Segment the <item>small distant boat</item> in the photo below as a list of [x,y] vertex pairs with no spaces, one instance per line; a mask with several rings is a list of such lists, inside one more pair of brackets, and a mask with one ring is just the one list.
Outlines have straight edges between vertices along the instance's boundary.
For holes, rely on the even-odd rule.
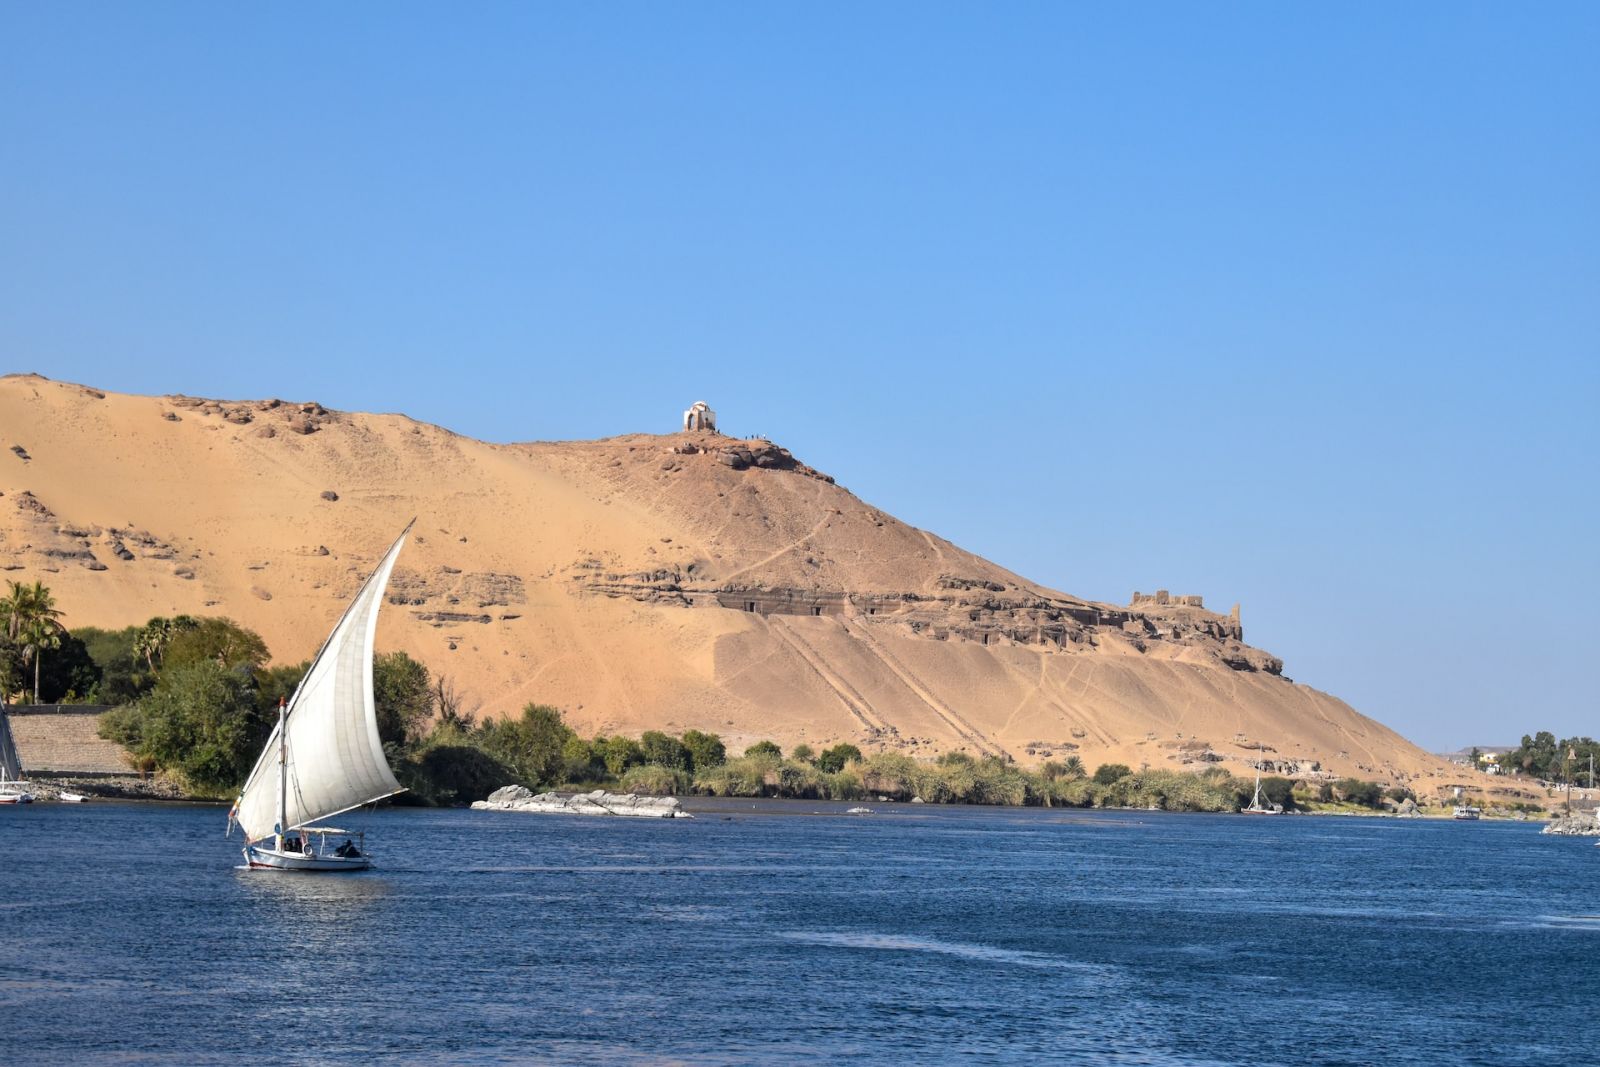
[[63,802],[70,803],[83,803],[90,799],[89,795],[65,791],[58,793],[58,799]]
[[1456,820],[1469,821],[1475,821],[1481,819],[1481,809],[1471,805],[1461,804],[1454,808],[1452,817]]
[[847,809],[846,814],[859,815],[868,815],[875,814],[873,809],[863,806],[858,806]]
[[280,703],[278,723],[229,814],[229,831],[236,822],[245,834],[244,858],[250,868],[314,872],[362,871],[372,865],[362,833],[312,824],[403,792],[385,757],[377,726],[371,668],[378,611],[390,576],[413,519],[362,586],[287,703]]
[[24,779],[21,763],[15,746],[3,700],[0,698],[0,804],[16,805],[31,803],[36,799],[28,789],[28,784]]
[[1241,814],[1260,815],[1276,815],[1284,813],[1281,805],[1274,803],[1265,803],[1262,791],[1260,769],[1260,752],[1258,746],[1258,759],[1255,763],[1255,783],[1254,794],[1250,805],[1239,810]]

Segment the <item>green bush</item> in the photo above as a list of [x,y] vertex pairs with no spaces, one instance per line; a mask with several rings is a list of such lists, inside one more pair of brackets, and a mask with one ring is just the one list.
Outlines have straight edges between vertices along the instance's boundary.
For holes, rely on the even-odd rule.
[[[1292,780],[1277,776],[1271,776],[1260,779],[1263,798],[1270,805],[1277,804],[1287,811],[1295,810],[1297,806],[1293,792],[1294,784]],[[1253,784],[1245,798],[1246,805],[1253,790]]]
[[96,677],[94,686],[87,693],[88,702],[118,706],[132,703],[155,685],[155,674],[135,652],[135,640],[141,628],[131,626],[118,630],[105,630],[93,627],[82,627],[73,631],[73,635],[82,640],[93,663]]
[[373,692],[380,739],[387,745],[403,746],[419,739],[422,728],[432,717],[435,709],[433,685],[426,667],[402,651],[374,655],[373,666]]
[[259,668],[270,659],[266,645],[259,635],[224,617],[215,617],[196,620],[179,616],[183,622],[166,644],[164,654],[157,659],[163,671],[204,661],[214,662],[224,668]]
[[743,754],[747,757],[756,756],[769,756],[780,759],[782,758],[782,752],[780,748],[775,742],[768,740],[762,740],[748,747]]
[[645,763],[676,770],[689,771],[692,765],[692,758],[689,750],[679,739],[660,731],[645,731],[640,737],[640,747],[643,753]]
[[457,727],[450,726],[435,732],[416,755],[395,765],[396,777],[419,799],[426,803],[440,805],[463,804],[484,799],[493,791],[511,782],[513,772],[474,744],[466,732]]
[[769,776],[776,776],[780,761],[765,753],[729,760],[696,774],[694,784],[696,791],[715,796],[738,797],[755,797],[771,795],[768,780]]
[[836,774],[842,771],[846,765],[852,762],[862,762],[862,752],[857,746],[847,743],[840,743],[822,751],[817,758],[817,764],[822,770]]
[[575,735],[565,724],[559,711],[555,707],[530,703],[526,705],[519,718],[487,722],[475,731],[477,745],[487,754],[510,770],[515,781],[535,790],[557,784],[563,768],[563,754],[567,741]]
[[1336,786],[1337,792],[1345,802],[1376,809],[1381,806],[1383,793],[1379,783],[1365,781],[1353,778],[1340,779]]
[[574,735],[567,740],[563,746],[561,777],[565,783],[589,783],[601,781],[608,776],[606,765],[598,750],[596,742],[588,741]]
[[105,717],[101,727],[155,766],[180,776],[189,788],[206,796],[225,797],[239,788],[258,757],[275,720],[257,707],[255,690],[249,673],[225,668],[214,661],[202,660],[164,671],[158,685],[133,708]]
[[916,779],[920,771],[918,762],[900,753],[880,752],[869,757],[860,765],[863,785],[872,794],[889,796],[898,800],[908,800],[916,795]]
[[664,796],[686,794],[692,791],[690,777],[686,770],[655,764],[647,764],[631,768],[622,776],[621,787],[623,792],[645,795]]
[[823,771],[828,797],[835,800],[854,800],[863,798],[866,794],[863,784],[859,776],[852,770],[843,770],[836,772]]
[[695,771],[712,768],[726,761],[726,752],[724,744],[718,735],[697,730],[688,730],[682,736],[682,744],[688,749],[691,759],[691,769]]
[[645,763],[644,751],[638,742],[622,736],[610,737],[597,737],[594,742],[594,748],[609,774],[619,778],[628,768]]
[[1132,773],[1131,768],[1126,765],[1113,763],[1100,765],[1096,770],[1093,776],[1093,780],[1097,785],[1107,786],[1112,784]]

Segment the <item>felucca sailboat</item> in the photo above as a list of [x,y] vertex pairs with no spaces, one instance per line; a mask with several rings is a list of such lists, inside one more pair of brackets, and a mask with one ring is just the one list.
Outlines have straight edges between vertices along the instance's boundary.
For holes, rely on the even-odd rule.
[[1275,815],[1284,813],[1280,804],[1266,802],[1262,791],[1261,766],[1261,745],[1258,741],[1258,758],[1255,762],[1255,785],[1253,798],[1249,806],[1240,809],[1240,814],[1265,815]]
[[[301,871],[350,871],[370,868],[362,834],[313,824],[403,791],[387,763],[378,731],[373,691],[372,664],[378,611],[392,571],[413,519],[370,575],[326,641],[286,706],[280,706],[278,723],[229,814],[229,832],[236,821],[245,834],[244,856],[249,867]],[[333,847],[332,838],[345,839]]]

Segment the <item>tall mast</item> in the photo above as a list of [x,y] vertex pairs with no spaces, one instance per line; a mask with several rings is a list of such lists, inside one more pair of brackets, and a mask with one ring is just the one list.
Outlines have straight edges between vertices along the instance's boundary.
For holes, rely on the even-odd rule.
[[287,828],[287,772],[286,749],[286,709],[284,697],[280,697],[278,733],[280,742],[280,778],[278,831],[276,843],[278,851],[283,850],[283,836]]
[[1261,755],[1263,748],[1263,744],[1258,741],[1258,758],[1255,762],[1255,790],[1252,805],[1257,808],[1261,807],[1261,793],[1260,789],[1261,781]]

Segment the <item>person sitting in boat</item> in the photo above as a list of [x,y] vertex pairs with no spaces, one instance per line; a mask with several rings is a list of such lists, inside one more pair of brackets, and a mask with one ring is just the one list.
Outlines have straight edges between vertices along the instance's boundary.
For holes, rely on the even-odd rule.
[[343,858],[358,858],[361,854],[351,839],[347,838],[335,851],[336,855]]
[[298,852],[302,851],[302,844],[299,836],[292,836],[283,838],[282,850],[285,852]]

